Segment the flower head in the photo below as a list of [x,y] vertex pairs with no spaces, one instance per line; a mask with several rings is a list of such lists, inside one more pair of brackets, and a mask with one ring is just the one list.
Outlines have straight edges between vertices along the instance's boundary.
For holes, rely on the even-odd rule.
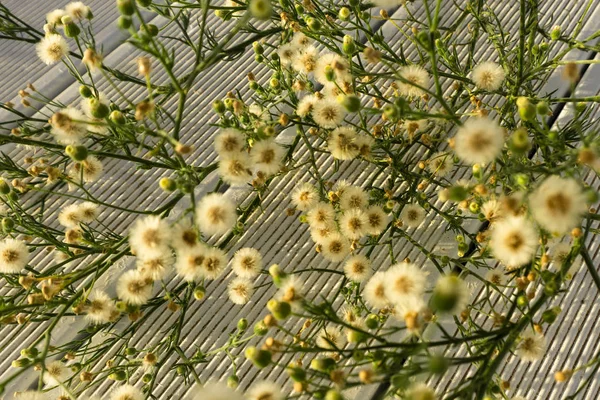
[[147,303],[150,299],[152,295],[152,280],[147,278],[139,270],[129,270],[120,276],[117,282],[116,289],[118,297],[129,304],[136,305],[141,305]]
[[285,155],[285,148],[278,144],[272,139],[267,139],[256,142],[251,149],[250,156],[254,169],[263,173],[269,176],[273,175],[279,172],[281,168],[283,159]]
[[349,127],[340,127],[335,129],[330,133],[328,141],[328,149],[334,158],[341,160],[350,160],[355,158],[359,155],[360,149],[357,143],[358,136],[355,130]]
[[215,151],[221,156],[231,153],[237,153],[241,152],[245,145],[246,141],[244,135],[239,130],[232,128],[225,128],[220,131],[214,139],[214,143]]
[[387,295],[386,290],[387,285],[386,284],[387,277],[386,272],[380,271],[374,274],[369,280],[365,286],[363,293],[364,298],[368,304],[376,308],[384,308],[390,305],[390,300]]
[[298,210],[302,211],[306,211],[316,205],[319,200],[319,194],[316,188],[312,184],[308,183],[303,183],[295,189],[292,193],[291,198],[292,202]]
[[204,196],[197,205],[196,212],[196,220],[202,232],[209,235],[216,234],[224,234],[231,230],[234,226],[237,220],[236,206],[229,198],[222,194],[218,193],[213,193]]
[[553,233],[562,234],[577,226],[581,221],[582,216],[587,209],[586,198],[578,182],[569,178],[562,178],[556,175],[547,178],[529,197],[530,210],[537,223],[543,228]]
[[405,225],[410,227],[417,228],[424,221],[426,214],[424,209],[420,205],[412,203],[414,204],[406,204],[402,210],[400,217],[402,221]]
[[352,255],[344,264],[344,272],[347,278],[355,282],[362,282],[366,280],[371,276],[372,272],[370,260],[366,257],[362,255]]
[[350,244],[345,237],[338,233],[333,233],[328,237],[323,240],[321,244],[322,248],[321,254],[322,254],[324,258],[332,262],[339,262],[343,260],[350,252]]
[[258,250],[251,248],[242,248],[235,253],[232,262],[232,269],[238,276],[250,279],[256,277],[260,272],[263,266],[262,257]]
[[430,83],[430,77],[428,73],[424,68],[416,65],[407,66],[401,67],[398,72],[402,80],[398,81],[397,84],[400,94],[411,97],[418,97],[425,93],[424,89],[429,89]]
[[11,274],[20,273],[26,266],[29,260],[29,252],[27,246],[23,241],[11,238],[7,238],[0,242],[0,273]]
[[311,114],[316,124],[323,128],[329,129],[333,129],[342,124],[346,115],[345,109],[335,100],[325,98],[315,102]]
[[110,322],[113,318],[114,315],[119,315],[114,301],[106,293],[100,290],[94,290],[88,297],[88,303],[85,308],[86,315],[85,316],[87,320],[93,324],[102,324]]
[[168,248],[171,238],[171,229],[168,223],[158,216],[152,215],[137,220],[134,224],[130,231],[129,240],[131,247],[135,254],[145,257],[151,257],[160,256],[168,252]]
[[531,330],[522,335],[520,340],[515,351],[518,357],[523,361],[527,362],[531,362],[536,361],[542,358],[545,353],[546,349],[546,340],[543,335]]
[[51,386],[58,386],[64,383],[69,378],[70,374],[70,369],[62,362],[57,360],[46,364],[46,369],[43,375],[43,381],[47,384]]
[[538,243],[538,235],[533,224],[524,217],[509,217],[495,222],[492,228],[490,244],[494,257],[510,268],[517,268],[530,262],[537,249]]
[[339,223],[341,233],[347,238],[351,240],[358,240],[366,234],[368,223],[368,218],[366,214],[361,210],[357,208],[352,208],[352,209],[345,211],[340,218]]
[[504,131],[496,122],[487,118],[470,118],[459,128],[455,138],[455,145],[454,149],[457,156],[462,160],[470,164],[480,163],[485,164],[494,161],[501,153],[504,142]]
[[110,400],[143,400],[145,397],[141,390],[136,388],[133,386],[128,384],[124,384],[113,390],[110,396]]
[[250,299],[253,293],[254,289],[252,283],[249,279],[241,277],[235,277],[228,285],[228,295],[230,300],[235,304],[242,305],[247,303]]
[[505,78],[505,72],[502,67],[494,62],[489,61],[478,64],[472,71],[472,78],[477,87],[482,90],[489,91],[494,91],[500,88]]
[[48,34],[37,43],[36,48],[38,57],[47,65],[55,64],[68,54],[69,50],[69,46],[65,39],[61,35],[55,34]]
[[424,293],[427,282],[427,274],[414,264],[406,262],[402,262],[392,266],[385,273],[385,293],[392,303],[401,303],[407,299],[414,296],[419,297]]

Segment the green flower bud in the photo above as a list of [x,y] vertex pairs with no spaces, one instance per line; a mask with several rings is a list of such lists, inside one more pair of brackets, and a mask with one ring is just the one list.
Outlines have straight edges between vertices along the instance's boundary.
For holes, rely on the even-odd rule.
[[270,87],[276,89],[280,87],[280,83],[278,79],[272,78],[269,82]]
[[122,370],[119,370],[112,373],[107,377],[110,379],[116,381],[125,381],[127,378],[126,372]]
[[460,257],[464,256],[468,250],[469,249],[469,245],[467,243],[463,242],[462,242],[458,244],[458,250],[457,252]]
[[91,89],[87,86],[85,85],[81,85],[79,88],[79,92],[81,96],[85,98],[89,98],[92,97],[93,93]]
[[119,110],[115,110],[113,111],[112,111],[109,117],[110,121],[118,125],[123,125],[126,123],[126,119],[122,112],[118,111]]
[[159,32],[159,30],[157,26],[153,24],[144,24],[146,25],[142,25],[141,29],[150,36],[153,37],[157,36]]
[[575,110],[580,113],[583,113],[585,111],[586,107],[587,106],[585,102],[578,102],[576,103],[575,104]]
[[541,42],[539,46],[541,52],[544,53],[548,51],[549,46],[547,42]]
[[469,194],[466,188],[461,185],[457,185],[449,188],[448,189],[448,199],[455,202],[459,202],[465,200]]
[[223,114],[226,110],[225,104],[220,100],[216,100],[212,103],[212,107],[215,112],[219,114]]
[[474,178],[477,179],[481,179],[482,175],[482,169],[480,164],[474,164],[472,167],[472,173]]
[[20,353],[23,357],[31,359],[33,359],[37,357],[39,353],[38,349],[34,347],[29,348],[23,349],[22,349]]
[[238,379],[237,375],[230,375],[227,379],[227,385],[229,388],[234,389],[238,387],[239,383],[239,377]]
[[552,296],[556,295],[559,289],[559,287],[558,283],[554,280],[547,281],[544,287],[544,293],[548,296]]
[[227,110],[233,110],[233,99],[229,98],[226,98],[223,102]]
[[283,281],[287,276],[287,274],[280,269],[279,265],[275,264],[274,264],[269,267],[269,273],[273,280],[275,285],[279,288],[283,282]]
[[325,396],[325,400],[344,400],[344,399],[340,392],[334,389],[329,389],[331,390],[328,390]]
[[515,174],[514,173],[513,178],[516,184],[523,188],[527,188],[527,187],[529,184],[530,180],[528,176],[524,174],[518,173],[520,174]]
[[152,4],[152,0],[137,0],[138,5],[140,5],[142,7],[147,7],[151,5]]
[[246,318],[242,318],[238,321],[237,326],[237,328],[238,330],[243,332],[244,331],[248,328],[248,321]]
[[9,185],[4,179],[0,178],[0,194],[6,195],[10,193],[11,190]]
[[320,21],[314,18],[311,17],[307,19],[306,22],[310,30],[311,29],[313,31],[319,31],[322,27],[322,25]]
[[544,101],[540,101],[536,106],[536,109],[537,113],[541,116],[547,116],[550,111],[550,109],[548,103]]
[[186,371],[186,367],[183,365],[178,365],[176,369],[176,374],[180,376],[181,376],[185,375]]
[[510,139],[509,145],[512,151],[519,154],[522,154],[528,151],[531,147],[527,131],[525,128],[521,127],[514,131]]
[[466,290],[466,284],[458,276],[452,275],[448,275],[440,278],[435,286],[431,301],[431,303],[434,309],[441,312],[456,312],[458,307],[462,306],[461,302],[465,298]]
[[417,39],[422,46],[427,49],[431,49],[430,43],[429,32],[424,30],[417,33]]
[[254,91],[255,91],[261,86],[255,81],[253,80],[249,82],[249,88]]
[[348,331],[347,335],[347,339],[349,343],[359,343],[367,339],[368,335],[363,332],[352,329]]
[[127,347],[125,350],[125,354],[130,356],[133,355],[137,354],[137,349],[133,347]]
[[558,316],[561,311],[561,307],[553,307],[552,309],[546,310],[542,313],[542,319],[545,323],[550,324],[554,323],[556,320]]
[[328,372],[336,366],[336,363],[334,359],[329,357],[325,357],[327,358],[316,358],[311,361],[310,368],[317,371],[322,372]]
[[220,9],[218,9],[214,11],[215,16],[225,21],[231,20],[232,14],[226,10]]
[[303,368],[289,366],[285,369],[287,373],[294,382],[304,382],[306,379],[306,372]]
[[349,35],[345,35],[343,39],[342,50],[346,55],[352,55],[356,53],[357,49],[356,45],[353,38]]
[[250,0],[249,4],[249,8],[251,15],[255,18],[265,20],[270,18],[272,13],[272,5],[270,0]]
[[333,69],[330,65],[328,65],[324,68],[325,78],[328,79],[326,80],[331,82],[335,80],[335,73]]
[[521,295],[517,297],[517,305],[522,308],[526,306],[528,304],[528,300],[526,296],[525,295]]
[[338,15],[341,20],[346,21],[348,20],[351,14],[350,9],[349,9],[346,7],[342,7],[339,11]]
[[379,318],[374,314],[370,314],[366,317],[365,322],[366,326],[370,329],[377,329],[379,326]]
[[134,0],[117,0],[117,7],[120,13],[124,15],[129,16],[133,15],[135,12],[135,5],[133,1]]
[[555,41],[559,39],[561,34],[561,27],[557,25],[553,27],[550,33],[550,38]]
[[245,354],[246,358],[250,360],[257,368],[261,369],[267,367],[271,363],[272,355],[270,351],[258,349],[252,346],[245,350]]
[[252,47],[253,45],[253,49],[255,53],[256,54],[263,54],[264,52],[264,48],[260,42],[253,42]]
[[268,328],[264,323],[263,321],[258,321],[254,326],[253,330],[254,334],[258,335],[259,336],[263,336],[267,334],[268,332]]
[[480,205],[479,204],[475,202],[471,202],[469,205],[469,209],[471,213],[476,214],[478,214],[480,209]]
[[400,116],[400,110],[393,104],[386,104],[383,108],[382,110],[385,117],[391,121],[397,121]]
[[172,179],[167,177],[164,177],[160,179],[159,184],[160,188],[165,191],[168,192],[172,192],[176,190],[177,188],[177,183],[176,181]]
[[23,368],[28,366],[32,363],[31,362],[29,359],[25,358],[21,359],[13,360],[11,364],[13,368]]
[[90,111],[93,117],[99,119],[103,119],[107,117],[110,113],[110,108],[106,104],[101,102],[100,100],[95,98],[91,98],[89,101],[90,109]]
[[361,107],[361,103],[359,98],[357,96],[353,95],[343,95],[339,97],[338,96],[338,100],[341,105],[349,112],[354,113],[359,111]]
[[428,368],[431,374],[441,375],[447,371],[449,363],[447,359],[440,355],[434,355],[429,358],[428,364]]
[[121,29],[125,30],[130,28],[132,26],[133,22],[131,18],[126,16],[120,16],[117,21],[117,26]]
[[143,375],[142,380],[145,383],[150,383],[152,380],[152,374],[151,374],[148,373]]
[[66,37],[74,38],[75,37],[79,36],[81,30],[75,23],[71,22],[70,23],[64,24],[64,32]]
[[284,320],[288,318],[291,314],[292,309],[290,304],[284,301],[278,301],[274,299],[270,299],[267,304],[267,308],[273,315],[277,320]]
[[77,162],[80,162],[86,160],[88,156],[88,150],[85,146],[77,145],[68,145],[65,149],[65,153],[72,159]]
[[522,120],[527,121],[531,121],[535,119],[536,115],[536,107],[525,97],[519,97],[517,100],[517,105],[520,116]]
[[600,197],[597,191],[591,188],[585,190],[586,199],[588,204],[592,204],[596,203],[599,199]]
[[201,286],[199,286],[195,288],[193,294],[194,298],[199,301],[203,300],[205,296],[205,288]]
[[14,227],[15,224],[13,219],[8,217],[6,217],[2,219],[2,228],[5,233],[8,233],[12,231]]

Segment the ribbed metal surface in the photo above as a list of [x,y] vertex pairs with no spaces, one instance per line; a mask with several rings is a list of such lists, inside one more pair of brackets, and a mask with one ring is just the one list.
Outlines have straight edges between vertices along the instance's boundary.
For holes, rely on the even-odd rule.
[[[560,399],[575,389],[578,379],[573,379],[568,386],[553,386],[552,374],[554,370],[570,366],[576,358],[589,359],[599,351],[596,325],[598,309],[596,289],[583,272],[575,277],[568,297],[562,299],[563,317],[548,333],[550,352],[543,361],[533,365],[519,364],[516,358],[509,358],[501,377],[510,379],[515,391],[529,399]],[[227,248],[230,257],[238,247],[254,247],[260,250],[267,265],[278,262],[287,272],[313,267],[339,270],[341,266],[327,263],[315,253],[307,229],[295,218],[284,215],[290,203],[287,195],[299,182],[310,181],[308,173],[302,170],[277,179],[263,200],[263,210],[254,214],[246,225],[250,228]],[[210,110],[210,103],[233,89],[240,89],[245,98],[250,98],[244,74],[251,71],[263,81],[267,71],[254,63],[252,52],[248,52],[236,61],[218,66],[202,74],[189,98],[182,139],[196,148],[188,161],[195,166],[205,166],[216,160],[211,146],[215,128],[209,125],[217,120]],[[198,347],[207,352],[225,343],[240,317],[255,321],[265,314],[264,305],[275,291],[270,285],[257,289],[250,303],[244,306],[234,306],[226,298],[228,276],[207,286],[207,298],[201,303],[194,303],[187,312],[180,346],[189,358]],[[153,209],[169,201],[169,196],[158,189],[157,180],[169,172],[162,170],[133,170],[126,164],[113,160],[105,165],[105,177],[92,187],[93,196],[108,204],[139,210]],[[37,87],[47,84],[47,70],[37,59],[31,45],[18,47],[8,42],[0,42],[0,50],[7,48],[14,53],[6,64],[0,66],[3,77],[13,70],[12,66],[22,63],[32,69],[14,75],[11,80],[2,79],[2,99],[10,99],[26,81],[38,81]],[[18,351],[34,340],[46,327],[42,326],[2,326],[0,372],[2,377],[9,373],[10,362],[18,356]],[[163,307],[156,310],[136,334],[119,345],[141,348],[156,345],[180,316]],[[453,235],[446,232],[447,224],[430,216],[421,227],[406,231],[429,250],[441,251],[445,244],[451,245]],[[558,22],[567,32],[573,27],[588,0],[576,0],[573,7],[559,7],[561,0],[542,4],[543,24],[550,26]],[[335,173],[329,159],[321,155],[317,160],[330,180],[345,178],[362,185],[375,178],[376,172],[361,161],[345,163],[342,171]],[[190,387],[176,376],[168,364],[162,367],[154,394],[159,398],[178,398]],[[105,45],[106,65],[135,75],[135,58],[140,54],[126,44],[107,49]],[[330,299],[341,283],[328,274],[304,273],[310,299],[325,295]],[[67,105],[78,99],[77,86],[65,72],[56,67],[51,71],[56,80],[52,85],[57,100]],[[136,216],[105,206],[100,216],[102,223],[124,235]],[[115,11],[113,1],[90,3],[94,10],[96,27],[110,33],[114,32]],[[226,376],[231,373],[231,361],[221,356],[196,369],[202,379]],[[499,1],[489,2],[513,33],[518,25],[518,4]],[[242,361],[238,369],[243,387],[258,378],[284,380],[280,369],[259,373]],[[42,14],[28,2],[14,0],[5,3],[25,19],[41,27]],[[407,241],[399,240],[394,244],[394,253],[398,259],[408,257],[419,265],[427,264],[424,255]],[[67,343],[84,324],[74,317],[71,325],[66,323],[53,337],[53,344]],[[404,38],[390,23],[380,28],[394,49],[398,49]],[[390,265],[386,248],[373,253],[373,265],[385,269]],[[221,35],[233,26],[210,15],[210,25]],[[445,23],[453,21],[457,13],[453,4],[443,4],[442,16]],[[226,192],[240,203],[249,199],[246,189],[234,188]],[[137,98],[143,96],[145,89],[129,85],[122,88],[125,94]],[[476,62],[493,57],[493,49],[482,46],[476,53]],[[177,58],[182,71],[192,63],[191,53],[180,52]],[[39,253],[31,265],[53,265],[51,255]],[[119,104],[119,96],[103,81],[99,89]],[[598,26],[598,15],[586,17],[586,33]],[[197,198],[217,181],[212,175],[197,191]],[[600,395],[600,389],[595,382],[584,398],[594,399]],[[115,348],[108,348],[103,358],[96,362],[100,366],[114,355]],[[64,205],[61,201],[48,205],[47,215],[51,215]],[[595,91],[593,66],[584,78]],[[28,150],[19,148],[11,151],[11,156],[18,158],[26,155]],[[456,170],[451,179],[467,177],[467,169]],[[35,377],[18,381],[14,388],[23,387],[34,381]],[[108,390],[108,382],[93,389],[101,396]],[[457,371],[448,379],[461,380],[468,371]],[[50,10],[67,2],[41,2]],[[547,90],[560,89],[560,80],[551,80]],[[172,289],[180,282],[171,276],[167,286]],[[294,155],[297,160],[306,159],[307,153],[299,151]],[[170,25],[163,35],[176,34],[176,28]],[[416,5],[414,10],[417,17],[423,17],[423,10]],[[270,280],[261,276],[255,281],[258,286]],[[166,77],[159,75],[154,83],[167,83]],[[187,199],[176,206],[179,211],[185,209]],[[415,157],[424,153],[424,148],[415,149]],[[165,23],[159,18],[153,22],[162,27]],[[132,265],[132,259],[127,259],[122,268]],[[367,398],[364,393],[353,395],[357,399]],[[414,48],[406,52],[408,58],[414,55]],[[437,386],[443,394],[444,381]],[[300,329],[298,325],[288,327],[293,331]],[[132,382],[139,380],[139,375],[132,378]],[[129,324],[123,320],[121,329]],[[584,299],[587,307],[579,306]],[[106,339],[98,337],[98,344]],[[537,379],[528,378],[533,373]],[[592,9],[600,4],[597,0]],[[191,31],[193,37],[199,33]]]

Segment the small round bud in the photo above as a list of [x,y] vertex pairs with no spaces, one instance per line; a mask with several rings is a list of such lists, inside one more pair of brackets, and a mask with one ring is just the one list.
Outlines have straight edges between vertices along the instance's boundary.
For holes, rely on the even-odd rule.
[[249,10],[251,14],[254,18],[265,20],[270,18],[272,13],[272,5],[270,0],[250,0],[249,5]]
[[112,373],[108,376],[109,379],[117,381],[124,381],[127,379],[127,375],[125,371],[123,370],[119,370]]
[[93,117],[99,119],[103,119],[107,117],[110,113],[110,109],[107,105],[96,98],[91,98],[89,101],[90,108],[90,112]]
[[152,69],[151,62],[150,58],[146,57],[139,57],[137,60],[138,71],[140,75],[144,76],[148,76],[151,72]]
[[374,314],[369,314],[365,320],[365,325],[370,329],[377,329],[379,326],[379,318]]
[[135,5],[133,0],[117,0],[117,7],[120,13],[124,15],[129,16],[133,15],[135,12]]
[[290,377],[294,382],[304,382],[306,379],[306,371],[303,369],[298,367],[288,366],[286,369],[286,371]]
[[327,391],[327,392],[324,399],[327,400],[344,400],[344,399],[340,392],[334,389],[331,389]]
[[541,116],[547,116],[550,111],[550,109],[548,103],[544,101],[540,101],[536,106],[536,109],[537,113]]
[[238,387],[239,383],[239,377],[238,379],[237,375],[230,375],[227,379],[227,385],[229,388],[234,389]]
[[87,86],[85,85],[81,85],[79,88],[79,92],[81,96],[85,98],[89,98],[92,97],[93,93],[91,89]]
[[226,110],[226,107],[222,100],[216,100],[212,103],[212,107],[215,112],[219,114],[223,114]]
[[109,117],[110,121],[118,125],[123,125],[126,123],[126,119],[122,112],[118,111],[119,110],[115,110],[113,111],[112,111]]
[[272,359],[272,355],[270,351],[259,349],[255,347],[248,347],[245,351],[246,358],[250,360],[256,367],[260,369],[264,368],[270,364]]
[[130,28],[132,26],[133,22],[131,18],[126,16],[121,15],[117,20],[117,26],[121,29],[125,30]]
[[428,363],[428,367],[429,371],[433,374],[441,375],[441,374],[445,373],[448,368],[449,364],[448,360],[444,357],[440,355],[434,355],[430,357]]
[[136,0],[138,4],[142,7],[147,7],[151,5],[152,4],[152,0]]
[[[81,32],[80,28],[74,23],[72,21],[68,23],[64,23],[64,32],[66,37],[68,37],[73,38],[78,36]],[[62,18],[64,19],[69,16],[66,16]]]
[[203,300],[205,296],[205,288],[201,286],[199,286],[195,288],[193,294],[194,298],[199,301]]
[[245,318],[243,318],[239,320],[237,324],[237,328],[238,330],[243,332],[244,331],[248,328],[248,320]]
[[314,18],[310,17],[306,20],[306,22],[308,27],[313,31],[319,31],[322,27],[322,25],[320,21]]
[[4,179],[0,178],[0,194],[6,195],[10,193],[11,190],[9,185],[8,184]]
[[550,33],[550,38],[555,41],[559,39],[561,34],[561,27],[557,25],[555,25],[552,29]]
[[321,372],[328,372],[334,368],[335,368],[336,364],[335,360],[333,358],[327,357],[325,358],[316,358],[311,361],[310,366],[311,369]]
[[87,159],[88,155],[88,150],[85,146],[77,145],[68,145],[65,149],[65,153],[72,159],[77,162],[81,162]]
[[342,51],[347,55],[352,55],[357,52],[357,48],[353,38],[349,35],[345,35],[343,39],[342,47]]
[[346,7],[342,7],[339,11],[338,14],[339,18],[344,21],[347,21],[349,18],[351,14],[351,10]]
[[165,191],[168,192],[172,192],[176,190],[177,189],[177,185],[176,181],[172,179],[167,177],[164,177],[160,179],[159,184],[160,188]]
[[253,330],[254,334],[258,335],[259,336],[263,336],[267,334],[268,332],[268,328],[264,322],[262,321],[258,321],[254,326]]
[[354,113],[359,111],[361,107],[361,103],[359,98],[357,96],[353,95],[349,95],[345,96],[341,96],[338,100],[341,105],[349,112]]
[[291,306],[288,302],[282,301],[278,301],[272,298],[267,304],[267,308],[273,315],[277,320],[284,320],[288,318],[291,314],[292,308],[291,310]]
[[8,217],[4,217],[2,220],[2,230],[6,233],[8,233],[12,231],[14,227],[15,224],[13,219]]
[[527,121],[533,121],[536,117],[536,107],[525,97],[519,97],[517,100],[517,105],[520,116],[522,120]]

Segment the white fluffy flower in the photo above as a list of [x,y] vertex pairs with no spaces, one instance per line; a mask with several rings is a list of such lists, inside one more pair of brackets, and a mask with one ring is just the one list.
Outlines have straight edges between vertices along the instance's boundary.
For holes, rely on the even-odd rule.
[[350,244],[347,239],[338,233],[333,233],[328,237],[323,240],[321,244],[321,253],[324,258],[332,262],[339,262],[343,260],[350,252]]
[[349,258],[344,264],[344,272],[347,278],[355,282],[362,282],[366,280],[370,277],[372,273],[371,264],[369,259],[363,255],[354,255]]
[[457,156],[466,163],[473,164],[479,163],[486,164],[495,160],[501,153],[504,142],[504,130],[494,121],[486,117],[482,118],[470,118],[459,128],[455,138],[454,149]]
[[587,210],[586,198],[578,182],[573,179],[568,178],[564,178],[554,175],[547,178],[529,197],[530,210],[535,220],[541,227],[553,233],[564,234],[581,223],[582,214]]
[[242,248],[235,253],[232,260],[232,269],[234,273],[241,277],[250,279],[256,277],[260,272],[263,266],[262,257],[259,251],[253,248]]
[[386,227],[388,223],[389,217],[381,207],[376,205],[374,205],[367,208],[365,212],[367,216],[367,233],[371,235],[379,235]]
[[74,20],[80,20],[84,19],[88,17],[90,12],[90,8],[80,1],[72,2],[66,5],[65,10],[70,17]]
[[97,157],[93,156],[88,156],[85,160],[79,163],[74,163],[71,168],[69,172],[69,177],[75,181],[81,184],[82,181],[87,183],[91,183],[97,181],[102,175],[104,168],[103,164]]
[[480,211],[488,221],[492,222],[502,217],[502,206],[500,202],[495,199],[491,199],[482,204]]
[[277,52],[280,61],[283,66],[289,66],[298,52],[298,47],[291,43],[281,45],[277,50]]
[[526,264],[531,261],[536,251],[538,244],[538,234],[532,223],[523,217],[510,217],[495,222],[492,228],[490,243],[494,257],[510,268],[516,268]]
[[443,177],[447,175],[452,169],[454,165],[453,162],[452,155],[443,152],[439,152],[432,155],[428,161],[427,167],[430,172],[435,175],[439,177]]
[[303,48],[301,51],[297,52],[295,56],[292,61],[292,68],[301,73],[307,75],[313,73],[317,67],[317,61],[319,58],[319,52],[314,46],[310,45]]
[[65,364],[60,361],[52,361],[46,365],[46,369],[43,375],[43,380],[47,385],[52,386],[58,386],[65,383],[65,381],[69,378],[70,374],[70,370]]
[[181,249],[178,253],[176,263],[175,265],[176,273],[188,282],[200,280],[203,276],[202,265],[204,262],[207,251],[207,247],[202,243],[197,243],[194,246]]
[[348,79],[350,74],[350,67],[347,60],[336,54],[332,53],[326,53],[319,56],[314,72],[315,78],[320,84],[327,85],[332,83],[326,78],[326,71],[329,67],[333,70],[333,80],[338,83]]
[[301,211],[306,211],[311,208],[315,206],[319,200],[319,194],[316,188],[312,184],[308,183],[303,183],[299,186],[292,192],[291,197],[292,202],[297,209]]
[[505,285],[507,280],[507,276],[504,268],[500,267],[496,267],[494,268],[489,270],[486,275],[486,280],[496,286],[503,286]]
[[134,224],[129,233],[129,240],[131,248],[136,255],[142,255],[145,257],[152,257],[161,255],[166,253],[171,239],[171,229],[168,223],[158,216],[151,215],[138,219]]
[[354,208],[344,212],[339,220],[340,232],[347,238],[351,240],[358,240],[363,237],[366,233],[368,224],[368,217],[361,209]]
[[390,305],[390,300],[387,295],[386,291],[386,286],[387,277],[386,272],[380,271],[374,274],[369,280],[365,286],[363,293],[364,298],[367,303],[373,307],[378,308],[384,308]]
[[254,169],[270,176],[278,173],[281,168],[283,159],[285,155],[285,148],[278,144],[272,139],[267,139],[256,142],[251,149],[250,156]]
[[110,322],[115,314],[118,314],[114,301],[104,292],[100,290],[94,290],[88,297],[89,304],[86,305],[85,310],[85,317],[91,324],[102,324]]
[[463,311],[467,306],[471,294],[468,285],[456,275],[445,275],[439,278],[434,289],[434,295],[438,300],[443,301],[443,311],[455,315]]
[[212,280],[216,279],[222,274],[225,269],[227,265],[227,258],[226,253],[222,250],[216,247],[211,247],[206,250],[205,255],[203,262],[201,266],[202,275],[205,279]]
[[399,69],[398,74],[403,79],[397,82],[398,89],[401,95],[407,96],[418,97],[425,93],[425,89],[429,90],[430,82],[430,77],[428,73],[424,68],[417,65],[403,66]]
[[396,303],[400,304],[408,298],[415,297],[421,297],[425,290],[427,282],[427,274],[417,266],[411,263],[402,262],[392,266],[385,273],[385,291],[386,295],[392,303]]
[[477,87],[478,88],[487,91],[494,91],[500,88],[505,78],[505,72],[503,67],[494,62],[488,61],[478,64],[472,71],[472,78]]
[[252,283],[249,279],[241,277],[235,277],[228,285],[228,296],[231,301],[235,304],[242,305],[247,303],[250,299],[253,293],[254,289]]
[[163,253],[152,256],[140,255],[137,259],[137,269],[141,272],[143,276],[155,281],[164,279],[171,271],[175,260],[170,250],[167,250]]
[[322,244],[328,237],[335,233],[340,233],[334,221],[324,227],[310,227],[310,234],[313,241],[318,244]]
[[237,153],[241,152],[244,147],[246,143],[243,133],[236,129],[232,128],[225,128],[220,131],[215,137],[214,142],[215,151],[221,156],[231,153]]
[[415,228],[419,226],[424,221],[426,214],[424,209],[420,205],[416,204],[406,204],[400,213],[400,217],[403,223],[407,226]]
[[354,208],[358,208],[363,209],[367,207],[369,198],[368,194],[361,188],[357,186],[349,185],[338,190],[339,194],[339,202],[341,210],[348,210]]
[[175,224],[172,229],[171,236],[171,245],[177,252],[186,250],[194,248],[198,242],[198,233],[196,228],[190,220],[186,219]]
[[250,388],[246,393],[247,400],[283,400],[285,397],[282,392],[280,386],[272,382],[268,381],[260,381],[253,384]]
[[316,345],[321,348],[326,349],[343,349],[345,342],[344,338],[340,331],[334,327],[325,327],[319,331],[316,338]]
[[120,299],[132,305],[141,305],[147,303],[150,299],[152,295],[152,280],[149,279],[143,276],[141,272],[137,270],[129,270],[120,276],[117,282],[116,289],[117,294]]
[[226,182],[232,185],[242,185],[248,183],[252,177],[252,170],[251,172],[252,163],[249,155],[244,152],[239,152],[235,153],[227,153],[221,156],[218,165],[219,176]]
[[527,362],[531,362],[536,361],[540,359],[544,356],[546,349],[546,341],[545,337],[541,334],[537,333],[533,331],[529,331],[522,335],[520,340],[515,351],[516,355],[523,361]]
[[60,9],[55,9],[46,14],[46,22],[49,24],[53,26],[58,26],[62,25],[62,17],[66,16],[67,14],[68,13],[64,10]]
[[302,98],[298,103],[296,110],[296,114],[301,117],[305,117],[313,113],[315,103],[319,100],[315,95],[311,95],[307,95]]
[[320,228],[318,229],[326,228],[332,224],[335,220],[335,210],[330,203],[323,202],[319,202],[309,209],[307,213],[307,221],[312,228]]
[[312,43],[312,39],[301,32],[295,32],[292,38],[291,43],[292,43],[299,48],[305,49]]
[[355,130],[350,127],[340,127],[335,129],[330,133],[328,141],[328,149],[334,158],[341,160],[350,160],[356,158],[359,154],[360,149],[357,143],[358,136]]
[[29,254],[27,246],[23,241],[11,238],[7,238],[0,242],[0,273],[11,274],[22,272],[29,260]]
[[229,198],[219,193],[213,193],[204,196],[197,205],[196,212],[196,220],[201,232],[208,235],[217,234],[223,234],[228,232],[235,226],[237,219],[236,206]]
[[145,397],[141,390],[129,384],[125,384],[120,386],[111,392],[110,396],[110,400],[143,400]]
[[78,144],[87,134],[87,124],[84,122],[87,120],[84,114],[76,108],[71,107],[67,107],[55,113],[50,120],[51,128],[52,126],[51,132],[59,143],[67,145],[70,144]]
[[61,35],[55,34],[48,34],[36,44],[36,49],[38,57],[47,65],[52,65],[59,61],[69,53],[69,46],[66,40]]
[[333,129],[342,124],[346,115],[346,111],[336,100],[323,98],[314,103],[311,115],[316,124],[323,128],[329,129]]
[[244,396],[238,392],[228,387],[225,383],[219,382],[208,382],[203,386],[195,390],[193,400],[244,400]]

